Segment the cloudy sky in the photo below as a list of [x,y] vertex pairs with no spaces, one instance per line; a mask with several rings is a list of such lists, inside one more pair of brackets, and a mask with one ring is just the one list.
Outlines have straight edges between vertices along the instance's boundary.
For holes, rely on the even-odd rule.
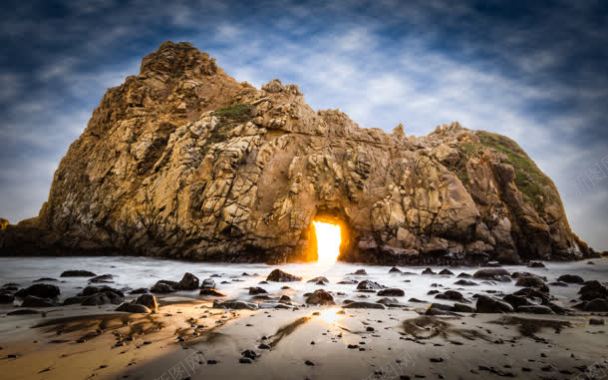
[[574,230],[597,249],[608,249],[608,55],[608,1],[447,1],[435,0],[405,1],[390,0],[304,1],[159,1],[153,0],[117,1],[6,1],[0,7],[0,215],[15,221],[35,215],[46,198],[54,170],[71,142],[82,132],[91,113],[108,87],[119,85],[127,75],[137,73],[141,58],[166,40],[189,41],[202,50],[209,52],[230,75],[258,86],[273,78],[298,84],[314,109],[341,108],[362,126],[389,130],[402,121],[408,134],[423,135],[438,125],[456,120],[469,128],[495,131],[515,138],[558,185]]

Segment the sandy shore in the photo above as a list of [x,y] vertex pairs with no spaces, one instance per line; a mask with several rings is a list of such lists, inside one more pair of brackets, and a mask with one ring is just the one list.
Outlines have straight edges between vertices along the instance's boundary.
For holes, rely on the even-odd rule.
[[[589,317],[540,316],[519,314],[464,314],[460,316],[423,316],[423,304],[418,311],[405,308],[383,310],[345,309],[338,307],[303,307],[293,310],[230,311],[212,308],[208,302],[188,302],[167,298],[158,313],[150,315],[117,313],[103,308],[66,307],[45,311],[46,315],[6,316],[0,319],[1,362],[0,371],[6,379],[221,379],[245,378],[260,379],[379,379],[436,378],[455,379],[511,377],[537,379],[603,378],[608,375],[608,342],[605,325],[589,325]],[[240,363],[244,350],[254,351],[252,363]]]

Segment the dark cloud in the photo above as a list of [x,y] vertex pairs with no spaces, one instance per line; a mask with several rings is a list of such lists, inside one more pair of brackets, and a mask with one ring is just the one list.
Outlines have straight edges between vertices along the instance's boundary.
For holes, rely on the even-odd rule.
[[139,60],[165,40],[188,40],[215,55],[230,74],[258,85],[276,76],[300,84],[313,107],[341,107],[363,125],[388,129],[403,120],[411,133],[426,133],[439,123],[459,119],[470,128],[494,130],[515,137],[557,182],[575,228],[594,244],[608,248],[608,240],[596,226],[603,226],[607,216],[605,186],[595,186],[582,197],[576,179],[608,154],[607,110],[608,105],[608,3],[600,1],[440,1],[356,0],[335,2],[315,1],[174,1],[169,4],[159,0],[109,1],[4,1],[0,6],[0,156],[4,169],[0,176],[0,213],[14,220],[35,214],[46,196],[54,168],[72,140],[78,136],[106,88],[121,83],[124,77],[138,71]]

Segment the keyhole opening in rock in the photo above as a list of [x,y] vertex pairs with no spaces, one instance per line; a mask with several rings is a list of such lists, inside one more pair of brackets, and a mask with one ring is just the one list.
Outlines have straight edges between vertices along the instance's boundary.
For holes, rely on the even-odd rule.
[[339,224],[335,224],[324,221],[320,221],[314,220],[313,224],[315,232],[317,247],[317,263],[323,266],[331,266],[336,262],[340,254],[340,249],[342,240],[341,237],[341,228]]

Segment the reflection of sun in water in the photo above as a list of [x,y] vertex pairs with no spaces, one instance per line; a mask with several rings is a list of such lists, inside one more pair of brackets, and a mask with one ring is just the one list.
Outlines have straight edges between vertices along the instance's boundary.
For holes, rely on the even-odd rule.
[[338,314],[339,308],[331,308],[323,310],[321,310],[319,315],[321,319],[325,322],[329,324],[332,324],[336,322],[341,319],[342,315]]
[[341,236],[340,225],[317,221],[313,221],[317,243],[318,263],[322,266],[331,266],[336,262],[340,252]]

